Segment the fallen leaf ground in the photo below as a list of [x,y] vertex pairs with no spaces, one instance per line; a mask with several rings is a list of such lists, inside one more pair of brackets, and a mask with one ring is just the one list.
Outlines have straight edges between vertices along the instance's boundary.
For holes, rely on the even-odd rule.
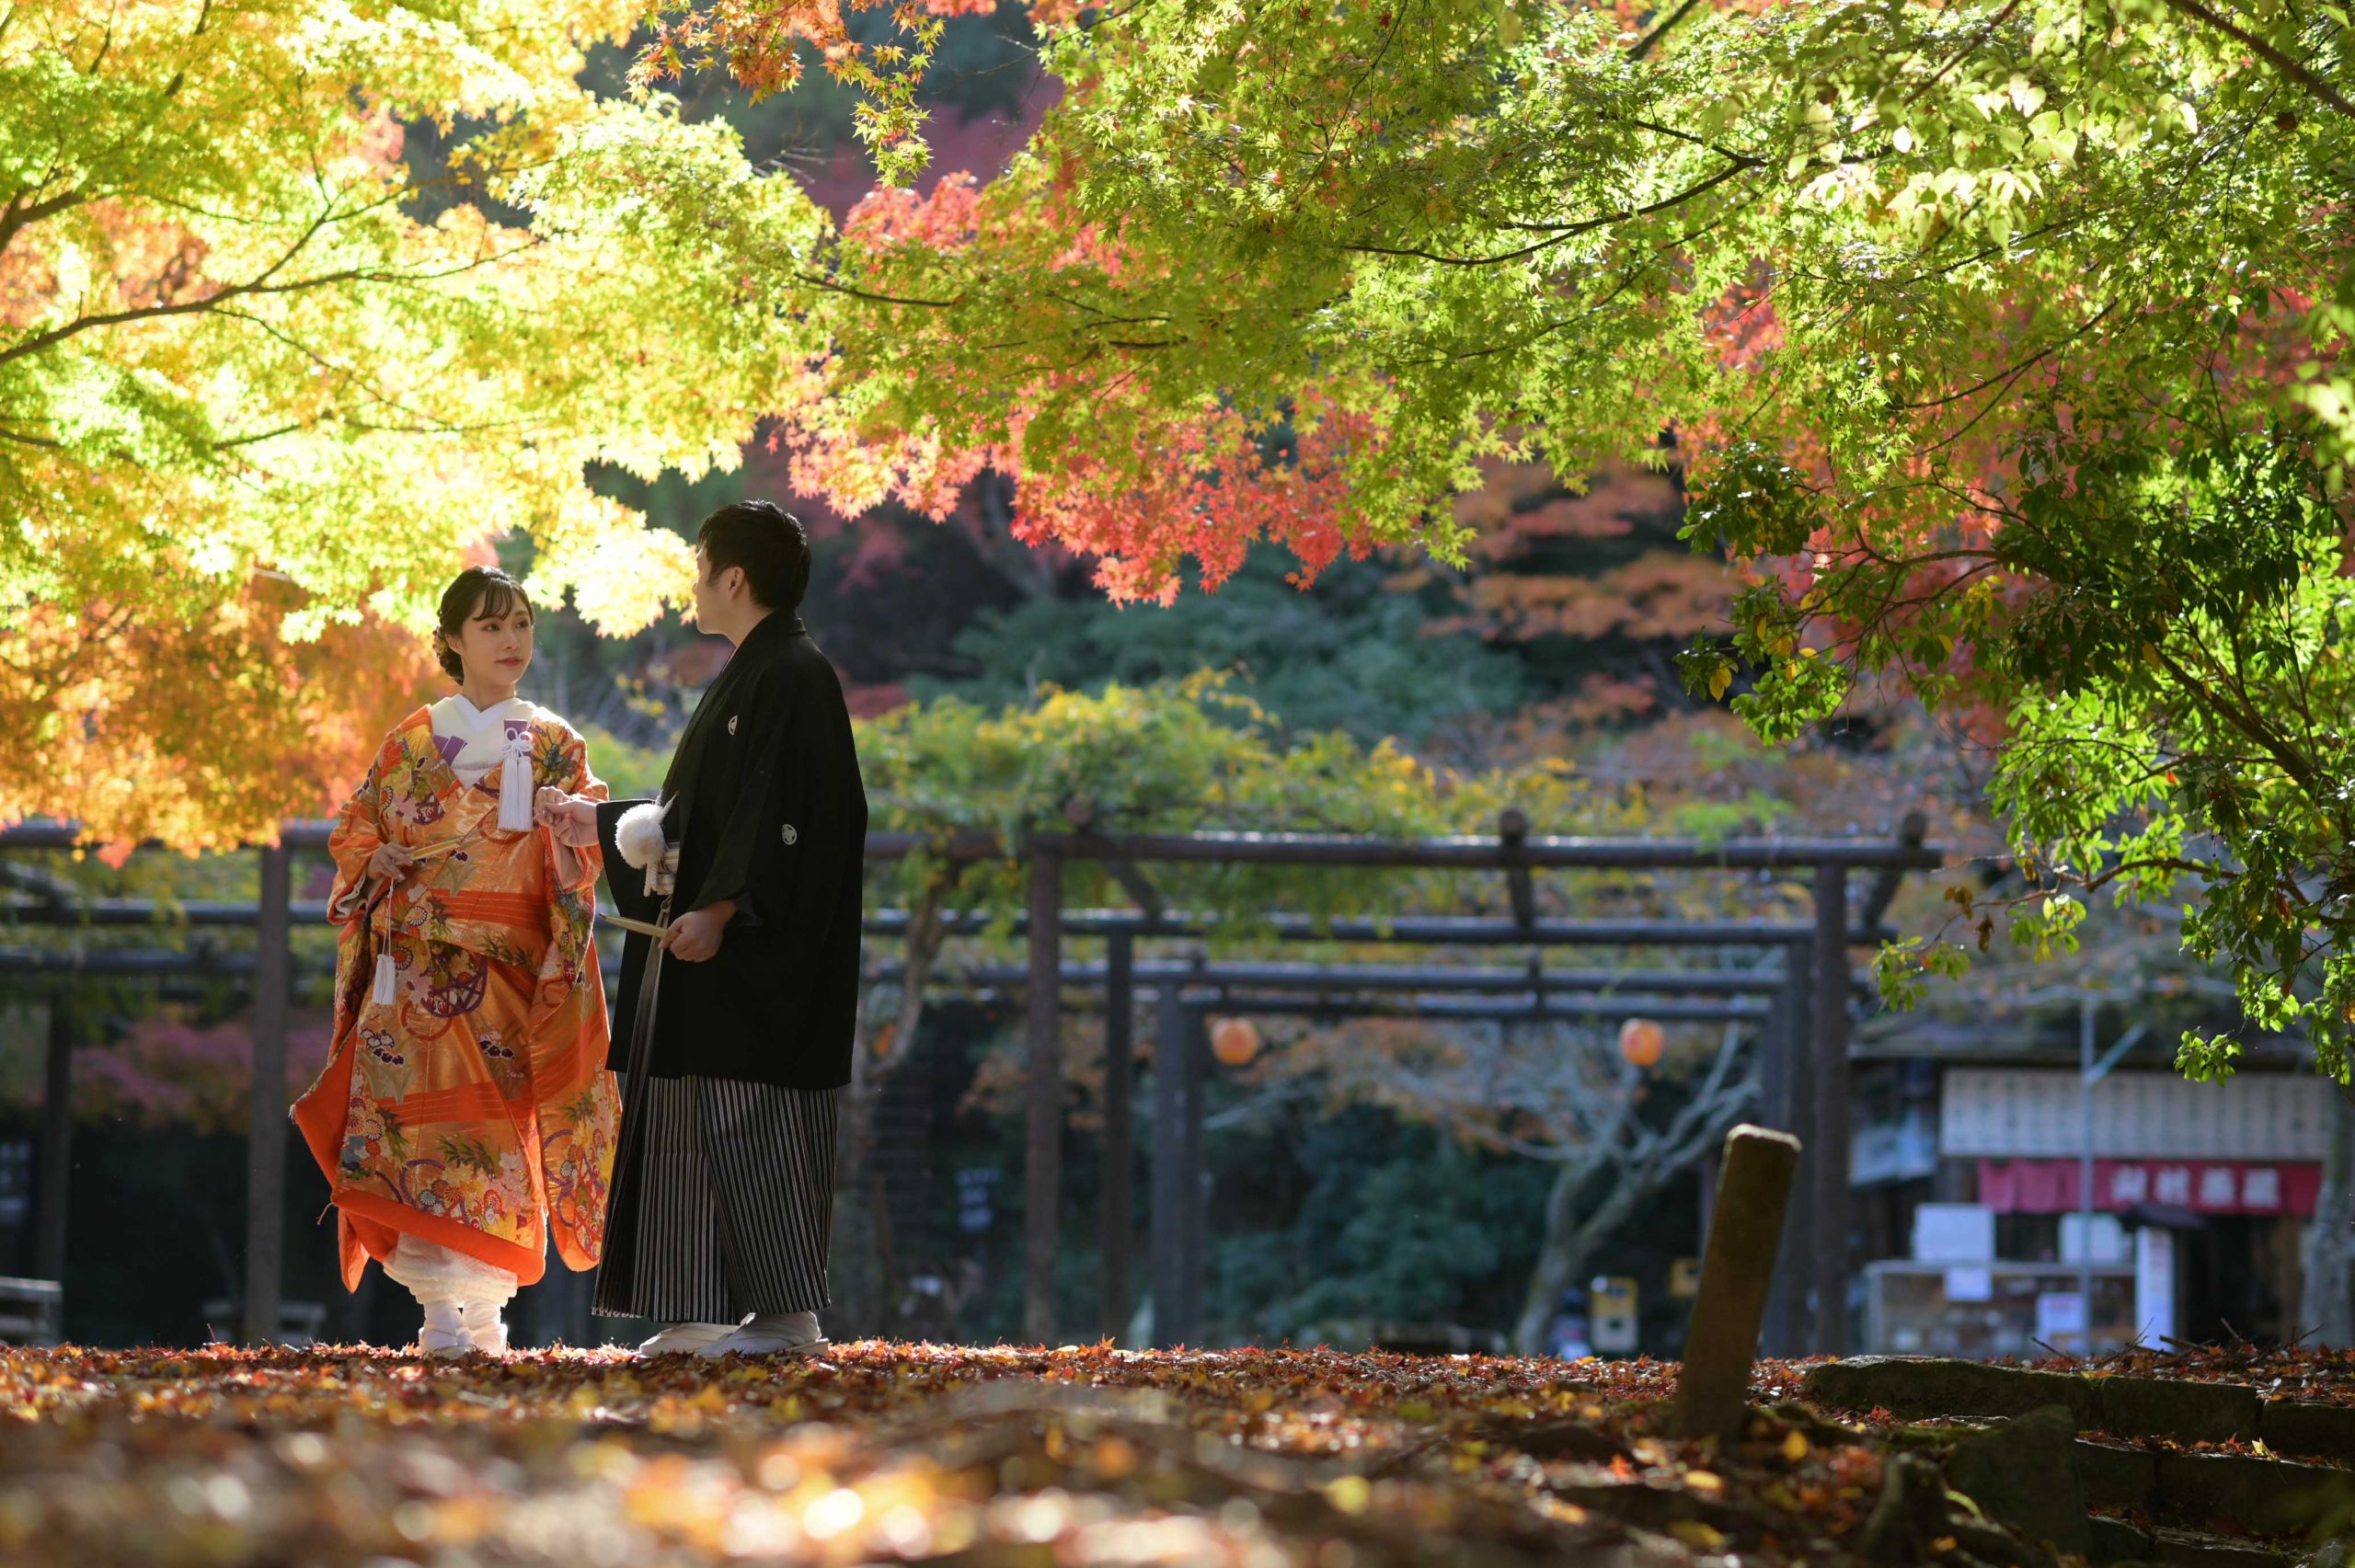
[[[549,1351],[448,1363],[369,1349],[0,1352],[0,1560],[26,1568],[270,1563],[390,1568],[396,1563],[706,1564],[729,1562],[1260,1564],[1338,1568],[1425,1562],[1676,1565],[1836,1562],[1879,1483],[1880,1444],[1785,1404],[1723,1449],[1662,1436],[1675,1368],[1665,1364],[1281,1351],[1130,1353],[1099,1346],[1046,1351],[860,1343],[810,1361],[632,1363],[613,1351]],[[1756,1394],[1767,1403],[1797,1390],[1798,1368],[1762,1363]]]
[[2262,1345],[2244,1341],[2162,1351],[2138,1346],[2085,1359],[2060,1356],[2031,1363],[2037,1369],[2105,1376],[2136,1376],[2251,1385],[2265,1394],[2316,1402],[2355,1405],[2355,1350],[2309,1345]]

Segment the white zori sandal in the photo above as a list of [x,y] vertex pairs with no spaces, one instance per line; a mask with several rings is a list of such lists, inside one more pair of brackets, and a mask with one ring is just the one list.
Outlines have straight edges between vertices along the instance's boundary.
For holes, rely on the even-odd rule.
[[695,1353],[735,1332],[736,1324],[696,1322],[670,1323],[638,1345],[636,1355],[642,1358],[670,1354]]
[[438,1356],[456,1356],[475,1353],[503,1355],[510,1345],[501,1310],[519,1287],[514,1274],[405,1232],[385,1264],[386,1275],[408,1288],[423,1307],[424,1321],[416,1343],[419,1353]]
[[830,1348],[814,1312],[803,1312],[753,1314],[729,1334],[702,1347],[696,1354],[710,1359],[729,1356],[814,1355]]

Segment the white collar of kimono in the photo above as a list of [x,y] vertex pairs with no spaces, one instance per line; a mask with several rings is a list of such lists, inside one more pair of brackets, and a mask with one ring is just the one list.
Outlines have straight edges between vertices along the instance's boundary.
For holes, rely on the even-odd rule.
[[461,742],[454,754],[446,745],[442,749],[448,762],[462,783],[473,784],[492,770],[501,760],[507,736],[507,721],[529,721],[535,709],[518,696],[479,709],[460,692],[432,703],[428,712],[436,739]]

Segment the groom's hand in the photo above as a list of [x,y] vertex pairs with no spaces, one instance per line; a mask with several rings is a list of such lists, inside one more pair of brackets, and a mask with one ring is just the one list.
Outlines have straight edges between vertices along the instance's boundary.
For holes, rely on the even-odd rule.
[[724,900],[674,918],[671,924],[666,944],[670,956],[689,962],[706,961],[718,951],[722,933],[735,911],[733,901]]
[[557,841],[578,849],[598,842],[594,800],[552,786],[542,786],[535,797],[535,818],[550,828]]

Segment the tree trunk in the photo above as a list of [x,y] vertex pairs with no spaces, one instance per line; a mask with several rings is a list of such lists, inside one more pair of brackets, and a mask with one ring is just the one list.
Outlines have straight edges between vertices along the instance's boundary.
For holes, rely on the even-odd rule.
[[[1516,1354],[1541,1355],[1545,1335],[1563,1292],[1582,1275],[1591,1256],[1639,1207],[1681,1172],[1713,1151],[1748,1098],[1745,1091],[1719,1100],[1702,1112],[1702,1123],[1688,1141],[1671,1138],[1649,1139],[1638,1150],[1615,1151],[1623,1157],[1565,1165],[1549,1194],[1546,1207],[1546,1232],[1513,1335]],[[1597,1206],[1581,1218],[1577,1209],[1578,1193],[1599,1169],[1611,1169],[1614,1180]]]
[[1547,1333],[1563,1295],[1583,1273],[1595,1250],[1628,1216],[1650,1186],[1637,1173],[1622,1169],[1599,1205],[1581,1216],[1576,1199],[1598,1168],[1592,1162],[1564,1166],[1558,1174],[1547,1198],[1545,1233],[1512,1337],[1515,1353],[1526,1356],[1545,1353]]
[[2355,1345],[2355,1104],[2334,1085],[2330,1134],[2315,1214],[2305,1230],[2302,1259],[2303,1280],[2297,1325],[2322,1345],[2341,1348]]

